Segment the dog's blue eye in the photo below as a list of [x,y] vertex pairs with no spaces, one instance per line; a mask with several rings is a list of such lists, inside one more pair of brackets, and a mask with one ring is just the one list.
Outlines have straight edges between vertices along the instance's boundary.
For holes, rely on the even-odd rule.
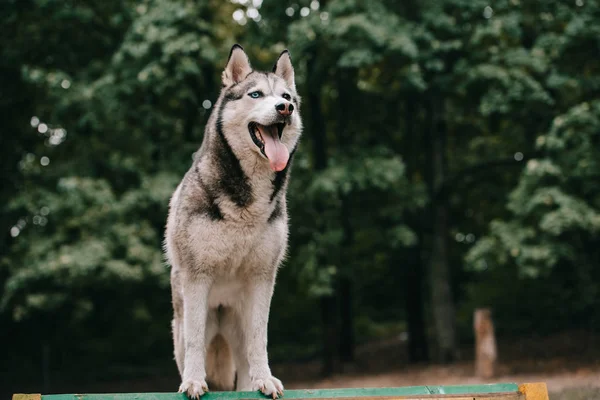
[[256,98],[254,99],[261,97],[262,93],[258,91],[253,92],[249,93],[249,96],[252,98]]

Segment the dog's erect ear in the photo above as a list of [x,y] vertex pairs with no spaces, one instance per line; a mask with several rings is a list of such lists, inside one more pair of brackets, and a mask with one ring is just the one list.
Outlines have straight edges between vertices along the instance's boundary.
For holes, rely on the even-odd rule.
[[273,68],[273,72],[277,75],[284,79],[284,80],[289,87],[295,90],[295,82],[294,71],[291,60],[291,57],[288,50],[286,48],[280,55],[275,64]]
[[245,79],[252,70],[249,60],[243,49],[239,44],[235,44],[231,49],[227,65],[222,74],[222,82],[224,86],[230,86],[240,82]]

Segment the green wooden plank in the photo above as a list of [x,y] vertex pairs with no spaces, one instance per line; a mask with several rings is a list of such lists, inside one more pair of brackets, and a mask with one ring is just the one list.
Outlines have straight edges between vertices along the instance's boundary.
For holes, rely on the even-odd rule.
[[[399,387],[385,388],[362,388],[286,390],[283,399],[339,398],[358,397],[374,397],[407,396],[441,394],[457,395],[464,394],[491,393],[506,393],[518,391],[518,385],[513,383],[506,383],[502,384],[468,385]],[[183,393],[116,393],[114,394],[73,394],[43,395],[41,400],[188,400]],[[267,398],[258,392],[209,392],[202,396],[202,400],[262,400]]]

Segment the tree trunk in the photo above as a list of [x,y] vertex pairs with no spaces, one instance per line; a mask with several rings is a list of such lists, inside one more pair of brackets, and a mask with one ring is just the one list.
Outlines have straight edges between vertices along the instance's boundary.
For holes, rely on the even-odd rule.
[[354,328],[352,303],[353,299],[352,294],[352,280],[348,277],[342,277],[339,282],[340,314],[340,339],[339,356],[341,362],[354,362]]
[[[325,120],[323,116],[321,101],[322,79],[322,75],[319,70],[317,54],[312,54],[307,61],[307,96],[309,116],[307,127],[311,137],[313,146],[314,168],[317,173],[324,170],[327,165],[326,130]],[[323,296],[320,300],[322,327],[322,369],[321,373],[325,377],[332,375],[336,371],[336,366],[337,332],[335,300],[335,295]],[[323,204],[316,204],[317,208],[323,208]]]
[[417,102],[419,102],[416,95],[405,101],[404,106],[405,106],[403,118],[405,126],[404,145],[402,146],[403,154],[403,158],[406,164],[406,170],[407,178],[412,182],[415,178],[416,173],[419,169],[419,155],[422,149],[421,135],[415,134],[415,115],[417,111]]
[[50,374],[51,370],[50,365],[50,346],[47,340],[44,340],[42,346],[42,372],[43,384],[42,386],[45,392],[47,393],[51,391],[51,386],[50,388],[51,383]]
[[354,332],[353,305],[352,286],[353,288],[351,265],[353,256],[351,252],[344,252],[346,249],[350,249],[354,241],[354,233],[351,222],[350,199],[346,196],[342,196],[341,215],[341,223],[344,234],[342,245],[343,253],[340,256],[340,262],[344,269],[339,279],[339,293],[340,305],[339,303],[340,318],[339,345],[339,355],[341,363],[354,361]]
[[[340,321],[338,354],[341,365],[354,361],[354,334],[352,286],[353,266],[354,261],[352,252],[350,250],[354,240],[354,234],[351,221],[350,196],[340,193],[341,204],[340,211],[340,222],[343,232],[343,236],[340,249],[339,260],[340,270],[337,276],[337,283],[339,303],[339,313]],[[336,75],[335,80],[338,96],[336,115],[336,148],[342,150],[351,142],[352,131],[348,125],[348,121],[352,120],[351,111],[354,107],[353,100],[357,97],[354,92],[357,72],[353,69],[340,69]]]
[[404,276],[407,320],[409,360],[412,363],[427,361],[429,357],[426,332],[425,328],[423,289],[423,265],[421,261],[421,252],[420,245],[410,251],[411,256],[408,260],[405,277]]
[[321,314],[323,327],[322,334],[323,345],[322,352],[322,367],[321,374],[325,377],[331,376],[338,369],[337,360],[335,356],[335,351],[338,347],[337,342],[338,337],[337,332],[335,298],[334,296],[323,296],[320,301]]
[[[435,330],[435,336],[437,344],[437,361],[444,363],[450,362],[456,359],[455,310],[451,287],[448,259],[448,244],[447,240],[449,227],[448,214],[448,200],[446,196],[433,196],[431,205],[432,209],[432,232],[430,266],[430,279],[431,301]],[[432,124],[431,128],[431,194],[436,193],[442,185],[447,175],[446,141],[447,129],[445,122],[444,99],[438,94],[430,94],[431,103],[428,117]]]
[[[422,256],[423,229],[428,219],[408,213],[405,217],[407,223],[419,236],[418,245],[407,251],[405,272],[403,276],[408,338],[409,362],[414,363],[429,360],[429,354],[425,323],[423,289],[423,285],[425,266]],[[404,112],[402,116],[405,126],[405,132],[402,149],[406,165],[407,178],[412,182],[419,177],[421,146],[423,146],[421,135],[415,134],[416,113],[419,108],[420,98],[415,94],[404,102]]]
[[476,349],[475,372],[477,376],[485,378],[490,378],[494,376],[495,370],[495,366],[497,355],[495,335],[493,322],[491,316],[491,311],[488,309],[476,309],[474,315],[474,330],[476,341]]
[[307,62],[307,97],[308,109],[310,117],[308,121],[307,127],[312,139],[314,163],[315,170],[319,172],[325,169],[327,165],[326,132],[325,120],[323,116],[321,100],[322,81],[316,63],[317,56],[313,55]]

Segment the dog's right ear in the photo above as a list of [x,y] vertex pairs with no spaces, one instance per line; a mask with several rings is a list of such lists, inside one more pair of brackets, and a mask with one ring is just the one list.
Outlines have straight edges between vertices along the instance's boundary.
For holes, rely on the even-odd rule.
[[222,74],[222,84],[227,87],[240,82],[245,79],[252,70],[249,60],[243,49],[239,44],[235,44],[231,49],[228,61],[225,69]]

